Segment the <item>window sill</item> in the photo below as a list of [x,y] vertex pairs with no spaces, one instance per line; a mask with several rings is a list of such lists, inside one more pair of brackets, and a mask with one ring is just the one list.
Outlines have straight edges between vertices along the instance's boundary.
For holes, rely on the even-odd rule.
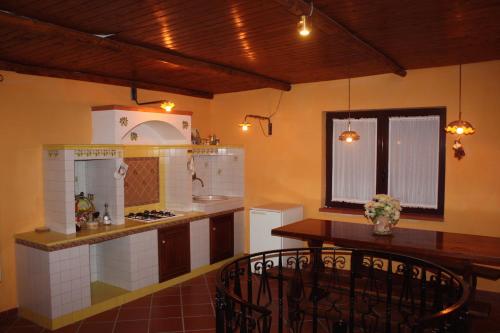
[[[421,220],[432,221],[443,222],[444,220],[443,216],[427,214],[419,214],[401,213],[401,219]],[[353,215],[364,215],[364,210],[345,208],[340,208],[322,207],[318,209],[320,212],[333,213]]]

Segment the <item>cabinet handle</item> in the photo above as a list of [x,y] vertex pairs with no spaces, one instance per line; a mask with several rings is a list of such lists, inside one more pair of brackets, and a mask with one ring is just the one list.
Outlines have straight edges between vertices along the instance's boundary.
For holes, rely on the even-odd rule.
[[162,240],[162,244],[166,244],[166,241],[164,240]]
[[216,228],[214,227],[211,229],[214,231],[216,231]]

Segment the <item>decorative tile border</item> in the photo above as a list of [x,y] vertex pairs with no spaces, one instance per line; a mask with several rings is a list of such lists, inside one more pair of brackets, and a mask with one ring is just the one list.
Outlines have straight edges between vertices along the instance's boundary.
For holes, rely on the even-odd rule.
[[48,156],[50,158],[54,158],[58,157],[59,153],[59,150],[47,150]]
[[112,149],[78,149],[74,151],[75,157],[76,158],[93,158],[102,157],[107,158],[105,157],[114,158],[120,158],[124,155],[122,150]]
[[134,226],[127,230],[112,232],[108,231],[104,231],[100,234],[91,235],[83,239],[68,240],[52,245],[48,245],[22,239],[16,238],[16,243],[26,246],[49,252],[89,244],[94,244],[143,232],[192,222],[204,219],[245,210],[241,206],[240,208],[213,213],[194,216],[172,221],[168,220],[138,226]]

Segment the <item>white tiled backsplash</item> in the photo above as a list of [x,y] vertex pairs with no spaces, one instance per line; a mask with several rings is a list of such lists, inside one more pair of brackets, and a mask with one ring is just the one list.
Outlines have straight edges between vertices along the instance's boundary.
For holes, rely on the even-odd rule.
[[[68,234],[76,232],[74,221],[74,151],[62,150],[55,155],[49,156],[49,152],[44,151],[44,172],[45,220],[48,227],[57,232]],[[67,222],[72,220],[72,224]]]
[[96,210],[100,212],[100,216],[103,216],[105,203],[109,204],[109,211],[113,224],[124,224],[124,194],[123,179],[114,179],[114,173],[122,162],[122,159],[102,159],[98,160],[75,161],[75,195],[83,191],[86,196],[89,193],[94,194],[94,205]]
[[123,179],[114,179],[113,174],[123,160],[114,149],[113,153],[97,149],[89,149],[82,152],[78,150],[44,150],[44,172],[45,218],[46,225],[54,231],[69,234],[76,232],[75,223],[75,194],[82,192],[95,194],[95,208],[103,213],[104,203],[108,202],[113,224],[124,224],[123,189]]
[[211,194],[242,197],[244,193],[244,155],[242,149],[233,149],[227,148],[225,154],[215,155],[194,155],[196,175],[204,181],[205,186],[203,188],[198,180],[193,183],[193,195],[206,195]]
[[187,164],[189,159],[189,155],[186,149],[170,149],[165,151],[165,157],[162,157],[165,167],[166,190],[165,193],[165,204],[166,208],[174,210],[187,211],[191,211],[192,194],[191,185],[191,175],[187,168]]
[[[94,202],[96,209],[103,215],[105,203],[108,203],[113,224],[124,224],[124,180],[112,177],[115,171],[123,161],[121,151],[92,149],[68,150],[48,150],[44,151],[45,183],[45,219],[47,226],[54,231],[69,234],[76,232],[74,220],[74,195],[81,192],[94,194]],[[165,189],[163,201],[165,208],[180,211],[192,211],[192,195],[204,195],[208,194],[223,195],[233,197],[244,197],[244,151],[240,148],[217,148],[215,153],[206,154],[197,152],[193,153],[195,168],[198,177],[202,179],[206,186],[202,187],[199,181],[192,182],[191,173],[188,169],[187,164],[191,156],[187,148],[165,148],[159,152],[160,164],[163,170],[165,183],[159,185]]]

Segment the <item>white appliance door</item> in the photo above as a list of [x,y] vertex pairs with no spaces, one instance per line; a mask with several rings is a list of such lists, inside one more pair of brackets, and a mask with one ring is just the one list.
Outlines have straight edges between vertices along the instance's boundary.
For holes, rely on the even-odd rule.
[[279,227],[282,225],[282,214],[279,212],[274,212],[250,209],[250,253],[280,249],[282,246],[282,241],[281,237],[271,236],[271,229]]

